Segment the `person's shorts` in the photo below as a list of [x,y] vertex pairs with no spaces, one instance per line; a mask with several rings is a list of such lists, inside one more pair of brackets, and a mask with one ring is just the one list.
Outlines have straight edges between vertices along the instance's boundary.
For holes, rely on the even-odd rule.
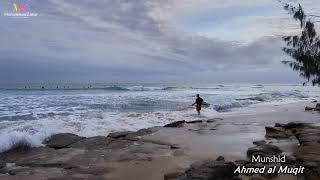
[[196,110],[199,111],[201,110],[201,106],[196,106]]

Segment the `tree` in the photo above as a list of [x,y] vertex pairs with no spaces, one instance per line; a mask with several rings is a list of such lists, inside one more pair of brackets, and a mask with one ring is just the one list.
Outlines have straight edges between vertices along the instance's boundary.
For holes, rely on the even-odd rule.
[[283,39],[286,43],[286,47],[283,48],[283,51],[293,59],[289,61],[283,61],[284,64],[288,64],[294,71],[300,72],[300,75],[308,81],[302,84],[304,85],[311,81],[312,85],[316,85],[320,86],[320,38],[317,33],[315,27],[315,22],[320,22],[313,19],[320,17],[316,15],[306,15],[301,5],[295,6],[291,5],[288,3],[284,3],[284,9],[288,11],[292,16],[295,20],[300,21],[301,34],[297,35],[283,37]]

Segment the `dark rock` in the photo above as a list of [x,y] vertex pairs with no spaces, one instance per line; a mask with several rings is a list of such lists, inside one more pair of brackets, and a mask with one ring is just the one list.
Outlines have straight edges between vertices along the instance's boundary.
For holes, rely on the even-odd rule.
[[285,124],[282,126],[284,129],[289,129],[300,128],[307,127],[310,125],[308,123],[296,122],[289,122],[291,123]]
[[312,103],[317,103],[317,100],[313,100]]
[[265,178],[270,179],[277,177],[278,174],[276,172],[278,172],[279,168],[281,165],[280,163],[272,163],[274,164],[270,164],[266,165],[266,169],[273,168],[275,165],[276,167],[276,169],[275,173],[268,173],[266,172],[263,174],[260,175]]
[[228,180],[232,180],[239,174],[234,174],[235,169],[237,168],[236,166],[233,162],[217,161],[209,160],[205,160],[207,161],[200,161],[193,164],[192,164],[190,169],[186,171],[183,175],[181,175],[176,179],[179,180]]
[[315,109],[313,110],[317,111],[320,111],[320,103],[317,103]]
[[275,123],[275,127],[282,127],[286,124],[281,123]]
[[16,175],[16,174],[15,170],[10,170],[9,169],[8,174],[12,176]]
[[286,156],[286,160],[285,164],[290,165],[296,165],[297,163],[296,157],[289,155]]
[[213,123],[217,121],[213,119],[212,119],[210,119],[205,122],[209,123]]
[[259,141],[254,141],[253,144],[255,145],[259,145],[257,146],[262,145],[266,144],[266,141],[265,140],[261,140]]
[[312,111],[316,108],[308,107],[309,106],[305,107],[305,111]]
[[193,120],[195,121],[191,121],[185,122],[188,124],[202,123],[204,121],[200,120]]
[[273,145],[267,144],[263,144],[265,145],[262,145],[250,148],[247,151],[247,156],[250,158],[252,158],[253,155],[260,155],[265,157],[266,156],[280,155],[282,152],[279,148],[279,147]]
[[81,137],[77,135],[69,133],[63,133],[61,134],[57,134],[52,136],[47,140],[43,143],[48,147],[58,149],[65,148],[72,144],[77,142],[85,138],[86,137]]
[[292,135],[291,133],[286,131],[283,127],[265,127],[266,133],[266,135],[264,136],[271,138],[287,138],[291,136]]
[[291,129],[301,128],[309,126],[309,125],[308,123],[296,122],[291,122],[287,124],[277,123],[276,122],[275,127],[281,127],[287,130],[293,130]]
[[114,138],[115,139],[122,138],[126,136],[130,133],[133,133],[130,131],[124,131],[122,132],[117,132],[111,133],[106,137]]
[[236,160],[235,163],[237,166],[245,166],[251,162],[248,160]]
[[174,173],[169,173],[164,175],[164,180],[173,180],[178,179],[176,178],[180,176],[184,173],[178,172],[172,172]]
[[169,145],[171,149],[179,149],[181,148],[177,145],[175,144],[171,144]]
[[223,156],[219,156],[216,160],[217,161],[225,161],[225,158]]
[[9,171],[9,169],[5,167],[1,168],[0,169],[0,174],[7,174]]
[[168,127],[177,128],[183,127],[186,122],[187,121],[177,121],[172,123],[171,123],[164,126],[164,127]]

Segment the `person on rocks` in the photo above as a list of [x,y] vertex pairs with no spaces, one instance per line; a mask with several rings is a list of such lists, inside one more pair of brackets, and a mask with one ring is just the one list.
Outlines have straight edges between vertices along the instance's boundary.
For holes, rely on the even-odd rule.
[[202,106],[204,102],[205,101],[201,98],[199,94],[195,95],[197,96],[195,103],[192,104],[192,106],[196,105],[196,110],[199,116],[200,114],[200,113]]

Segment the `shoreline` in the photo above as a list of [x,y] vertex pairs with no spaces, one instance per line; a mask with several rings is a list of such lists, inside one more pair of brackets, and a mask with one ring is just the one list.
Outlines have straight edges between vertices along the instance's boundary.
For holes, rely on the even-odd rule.
[[[188,169],[191,164],[197,161],[203,161],[207,159],[215,159],[222,155],[228,161],[235,161],[241,159],[245,159],[247,150],[253,146],[252,142],[262,140],[266,140],[270,143],[278,146],[291,154],[297,148],[296,141],[291,140],[265,139],[265,127],[273,125],[276,123],[287,123],[297,121],[304,121],[312,123],[319,123],[320,113],[304,112],[304,107],[313,103],[306,102],[302,102],[284,105],[255,107],[255,111],[243,113],[223,115],[219,118],[211,119],[203,123],[196,121],[187,123],[183,122],[174,123],[166,126],[174,126],[172,127],[156,127],[144,129],[134,132],[122,132],[112,133],[107,137],[100,136],[87,138],[69,134],[55,135],[50,138],[46,143],[46,147],[14,149],[0,154],[0,167],[9,169],[6,163],[14,163],[11,169],[15,175],[4,174],[0,172],[0,179],[13,179],[17,178],[42,179],[74,177],[88,179],[95,178],[117,180],[128,179],[135,177],[140,180],[162,180],[164,175],[177,172],[181,173]],[[31,175],[27,172],[33,172]]]

